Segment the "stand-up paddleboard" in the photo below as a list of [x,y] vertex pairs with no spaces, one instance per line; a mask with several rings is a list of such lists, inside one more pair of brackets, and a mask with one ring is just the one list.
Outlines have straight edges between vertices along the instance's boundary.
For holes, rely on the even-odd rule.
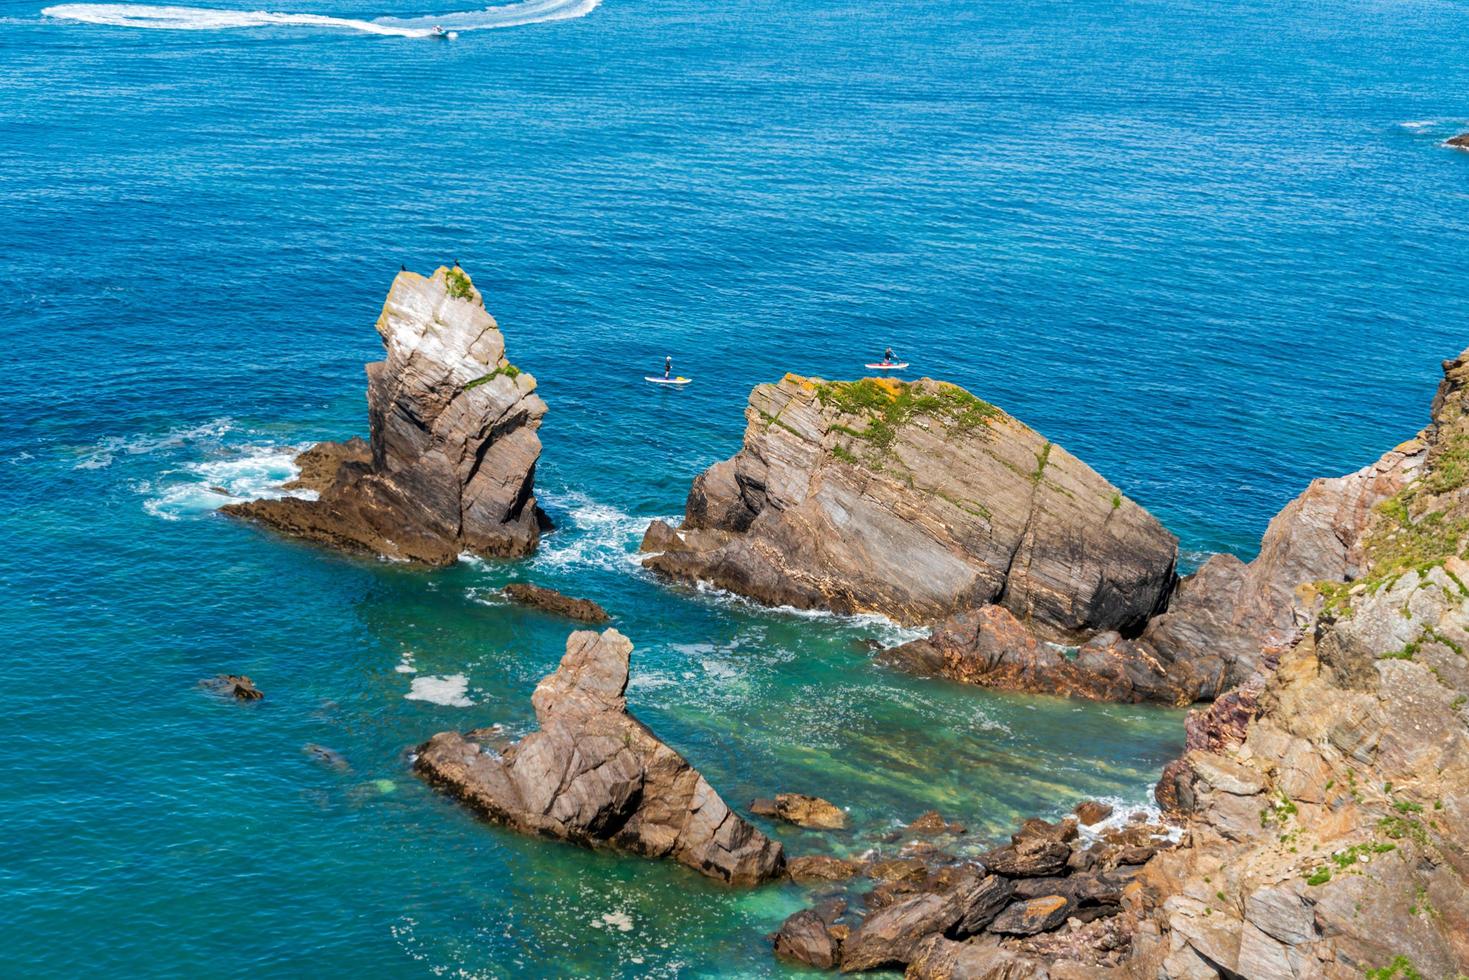
[[665,385],[682,386],[691,383],[691,379],[681,376],[673,378],[666,378],[658,376],[645,376],[645,381],[652,383]]
[[884,370],[901,370],[909,367],[909,362],[879,362],[875,363],[868,363],[864,365],[867,369]]

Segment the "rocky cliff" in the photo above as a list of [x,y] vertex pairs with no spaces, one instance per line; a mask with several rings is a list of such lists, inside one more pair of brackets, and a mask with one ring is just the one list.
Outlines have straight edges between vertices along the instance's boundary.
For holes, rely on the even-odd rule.
[[680,529],[656,522],[645,537],[646,566],[677,580],[704,581],[763,602],[844,612],[875,611],[905,623],[928,623],[973,607],[994,603],[1047,635],[1069,636],[1111,629],[1134,635],[1162,608],[1173,585],[1177,541],[1159,522],[1085,464],[1011,416],[951,384],[926,379],[911,383],[882,379],[832,383],[787,375],[780,383],[757,386],[750,396],[743,449],[695,479]]
[[[1320,481],[1273,522],[1270,530],[1290,541],[1306,575],[1328,564],[1342,574],[1301,584],[1293,599],[1315,613],[1297,641],[1261,661],[1246,686],[1190,720],[1189,753],[1166,773],[1158,795],[1187,821],[1189,845],[1157,859],[1144,874],[1131,975],[1141,977],[1458,977],[1469,973],[1469,633],[1469,564],[1463,560],[1469,528],[1469,361],[1469,350],[1445,366],[1428,429],[1346,481]],[[1236,604],[1225,609],[1252,630],[1264,628],[1271,616],[1242,614]]]
[[535,380],[506,359],[504,338],[467,275],[458,269],[439,268],[430,278],[404,271],[395,279],[376,325],[387,351],[385,360],[367,365],[370,450],[357,439],[347,443],[323,443],[301,454],[302,485],[318,491],[318,498],[290,497],[231,505],[223,510],[295,536],[347,550],[435,564],[449,564],[464,550],[490,556],[521,556],[535,550],[544,521],[534,496],[534,474],[541,447],[537,431],[546,407],[535,391]]
[[733,812],[696,770],[627,712],[625,695],[632,644],[616,631],[572,633],[559,668],[540,682],[531,698],[540,728],[512,745],[498,745],[482,732],[437,734],[419,748],[414,768],[424,777],[484,817],[519,830],[593,847],[611,847],[651,857],[668,857],[719,880],[738,885],[755,884],[779,875],[785,866],[782,848]]

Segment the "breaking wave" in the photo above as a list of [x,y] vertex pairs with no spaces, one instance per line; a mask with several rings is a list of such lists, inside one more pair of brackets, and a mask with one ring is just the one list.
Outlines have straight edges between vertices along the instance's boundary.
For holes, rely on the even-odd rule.
[[68,3],[45,8],[41,13],[52,18],[99,25],[146,29],[185,30],[221,30],[280,26],[343,29],[384,36],[427,37],[437,25],[458,32],[521,26],[583,17],[597,7],[601,0],[525,0],[521,2],[476,10],[413,18],[384,17],[368,20],[313,14],[122,3]]

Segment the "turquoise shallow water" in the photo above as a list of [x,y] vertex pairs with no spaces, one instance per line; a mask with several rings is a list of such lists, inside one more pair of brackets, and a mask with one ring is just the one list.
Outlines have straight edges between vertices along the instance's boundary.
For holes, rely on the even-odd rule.
[[[1438,144],[1468,125],[1463,4],[1437,3],[749,3],[714,5],[611,0],[574,18],[485,31],[467,25],[524,18],[510,11],[462,17],[455,44],[305,24],[164,31],[44,18],[40,4],[0,0],[0,325],[8,371],[0,393],[0,627],[7,752],[0,789],[0,906],[10,939],[5,969],[21,974],[777,975],[761,936],[807,897],[796,887],[729,893],[680,869],[532,841],[479,825],[410,778],[405,753],[434,730],[530,720],[528,692],[560,655],[567,624],[500,605],[493,591],[510,578],[532,580],[603,601],[636,644],[632,707],[736,804],[781,789],[817,792],[852,808],[850,835],[781,834],[794,850],[864,851],[897,821],[936,806],[986,839],[1023,814],[1059,812],[1086,795],[1138,802],[1182,739],[1179,712],[1004,696],[902,677],[871,665],[866,643],[898,638],[890,625],[784,614],[657,585],[629,560],[646,520],[677,513],[692,475],[737,448],[748,387],[789,370],[847,377],[889,343],[919,368],[998,402],[1096,466],[1180,533],[1186,553],[1250,552],[1269,517],[1311,477],[1359,467],[1422,424],[1439,359],[1460,349],[1469,159]],[[559,528],[532,561],[425,572],[325,555],[220,519],[212,508],[280,480],[294,447],[364,429],[361,364],[380,350],[371,324],[398,263],[425,271],[452,257],[465,263],[549,403],[540,486]],[[442,11],[308,0],[285,12],[434,23]],[[220,669],[248,673],[268,694],[254,706],[216,702],[194,684]],[[668,353],[696,385],[673,393],[637,381]],[[328,768],[300,751],[309,742],[341,751],[351,769]]]

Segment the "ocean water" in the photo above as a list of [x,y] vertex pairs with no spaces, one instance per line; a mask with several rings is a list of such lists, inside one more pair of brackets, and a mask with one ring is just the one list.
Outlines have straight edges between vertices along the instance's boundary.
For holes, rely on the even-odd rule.
[[[528,693],[560,656],[568,624],[503,604],[497,587],[523,579],[598,599],[636,644],[631,706],[737,806],[780,789],[819,793],[851,809],[853,830],[830,836],[776,828],[793,853],[879,849],[892,825],[933,807],[968,824],[976,848],[1024,815],[1059,813],[1089,795],[1139,805],[1181,739],[1181,712],[1001,695],[905,677],[871,664],[870,644],[901,638],[889,623],[792,614],[658,584],[632,558],[647,520],[678,513],[692,475],[738,448],[747,389],[788,371],[850,378],[889,344],[920,373],[953,380],[1002,405],[1091,463],[1177,531],[1189,560],[1223,549],[1249,557],[1270,516],[1313,477],[1354,470],[1423,425],[1440,360],[1462,349],[1469,158],[1440,144],[1469,125],[1463,2],[915,1],[542,0],[466,13],[357,0],[293,0],[202,9],[0,1],[0,511],[5,758],[0,771],[0,902],[8,975],[781,976],[762,936],[811,896],[795,886],[729,892],[676,867],[526,839],[476,822],[410,776],[411,747],[442,728],[532,724]],[[456,257],[473,276],[548,403],[539,487],[559,528],[533,560],[422,570],[330,555],[221,518],[221,502],[275,491],[299,446],[365,431],[362,364],[381,350],[371,324],[399,263],[424,272]],[[268,695],[256,704],[223,703],[195,685],[218,671],[248,673]],[[641,383],[667,354],[696,383],[680,392]],[[310,743],[341,753],[341,768],[302,751]],[[438,23],[460,32],[451,43],[420,36]]]

